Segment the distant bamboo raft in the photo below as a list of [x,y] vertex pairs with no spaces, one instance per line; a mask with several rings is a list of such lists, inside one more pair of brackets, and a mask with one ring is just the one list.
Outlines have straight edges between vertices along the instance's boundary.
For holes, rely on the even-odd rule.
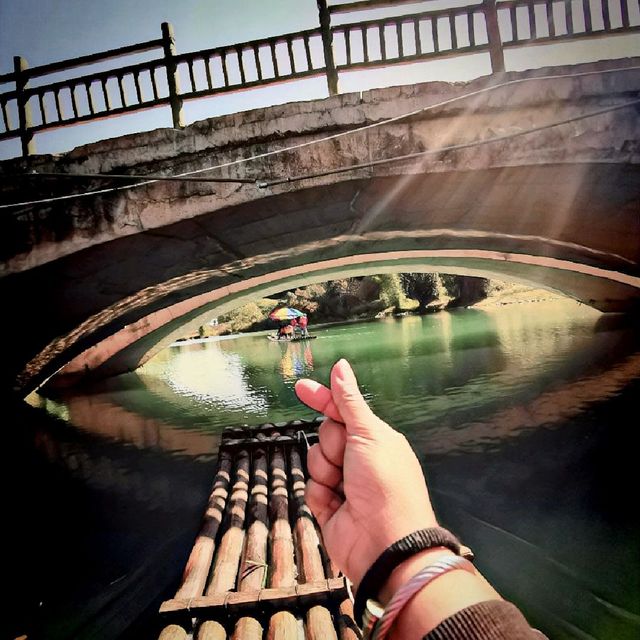
[[217,470],[202,526],[185,568],[181,585],[174,598],[163,603],[159,612],[167,622],[158,640],[339,640],[356,640],[362,637],[353,619],[353,610],[345,579],[333,567],[325,551],[318,527],[304,500],[307,443],[317,442],[318,421],[294,421],[288,423],[226,429],[222,435]]

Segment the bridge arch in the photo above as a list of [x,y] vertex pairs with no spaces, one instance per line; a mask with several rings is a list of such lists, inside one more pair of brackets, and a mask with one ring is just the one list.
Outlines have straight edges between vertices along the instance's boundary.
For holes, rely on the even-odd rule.
[[[214,314],[220,315],[253,300],[291,288],[323,282],[328,280],[385,273],[418,272],[435,272],[492,278],[546,288],[573,298],[588,305],[594,305],[594,295],[600,298],[618,291],[617,295],[624,296],[630,288],[640,288],[640,279],[594,267],[546,256],[473,249],[415,249],[354,253],[330,259],[272,271],[211,290],[157,311],[122,329],[75,357],[57,373],[53,385],[64,386],[99,377],[106,377],[135,370],[188,331],[201,325]],[[348,237],[338,237],[334,244],[348,243]]]

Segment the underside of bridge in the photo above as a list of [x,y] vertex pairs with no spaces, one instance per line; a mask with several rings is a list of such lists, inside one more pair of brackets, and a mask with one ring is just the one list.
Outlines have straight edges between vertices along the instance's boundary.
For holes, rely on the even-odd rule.
[[41,382],[75,357],[65,373],[111,375],[134,369],[177,336],[180,327],[203,316],[288,287],[353,275],[393,271],[442,271],[519,281],[556,290],[606,312],[636,310],[640,304],[639,247],[640,227],[633,200],[640,176],[636,167],[566,164],[495,169],[483,171],[409,175],[350,181],[268,197],[256,205],[243,205],[151,232],[138,234],[81,251],[44,266],[3,279],[3,284],[31,292],[26,303],[12,314],[12,334],[19,344],[29,345],[32,359],[20,378],[25,389]]
[[[640,124],[632,107],[546,130],[532,139],[507,139],[474,149],[452,150],[406,161],[316,177],[262,189],[254,185],[168,183],[79,200],[62,201],[41,209],[28,207],[3,219],[4,276],[0,280],[0,297],[10,302],[3,319],[10,345],[2,370],[1,388],[29,392],[62,368],[71,376],[108,375],[134,369],[175,337],[180,327],[201,317],[289,287],[348,276],[394,271],[440,271],[519,281],[564,293],[602,311],[637,311],[640,307],[640,166],[637,154]],[[453,107],[324,144],[322,153],[312,146],[259,160],[256,173],[287,176],[415,152],[465,140],[522,130],[636,97],[640,92],[640,70],[622,73],[580,77],[544,87],[520,87],[498,101],[490,94],[470,112]],[[148,157],[162,153],[182,170],[196,170],[215,152],[219,161],[269,149],[290,108],[299,130],[289,142],[314,140],[336,130],[326,124],[347,121],[364,125],[413,108],[434,89],[428,85],[375,91],[359,97],[340,96],[302,107],[293,105],[248,113],[239,125],[237,116],[194,125],[183,132],[155,132],[95,145],[61,159],[34,159],[39,170],[98,171],[159,171]],[[464,86],[436,84],[440,96],[464,92]],[[224,137],[244,138],[224,147],[218,140]],[[34,194],[8,189],[12,198]]]

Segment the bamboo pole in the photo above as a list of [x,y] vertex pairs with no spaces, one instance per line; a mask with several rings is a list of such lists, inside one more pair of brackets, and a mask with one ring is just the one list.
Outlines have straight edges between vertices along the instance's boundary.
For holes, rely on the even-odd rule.
[[223,536],[215,559],[214,568],[206,590],[207,595],[228,591],[235,589],[238,567],[243,548],[245,515],[248,493],[249,471],[249,453],[245,450],[240,450],[236,456],[236,476],[225,518],[225,532]]
[[[294,540],[297,553],[298,570],[302,581],[309,582],[326,578],[319,548],[320,542],[315,527],[313,517],[304,500],[305,479],[304,470],[299,452],[296,447],[292,447],[289,455],[291,479],[291,489],[295,510]],[[325,607],[317,605],[310,608],[306,613],[307,629],[306,640],[338,640],[330,612]]]
[[[270,587],[283,587],[295,584],[296,572],[294,560],[294,550],[292,530],[289,521],[289,510],[287,484],[286,464],[281,445],[273,448],[270,465],[271,479],[270,513],[271,529],[270,535],[271,553],[271,566]],[[287,611],[280,611],[271,616],[266,640],[298,640],[298,622],[293,614]],[[274,433],[272,437],[279,435]]]
[[236,624],[232,640],[262,640],[263,634],[263,630],[261,625],[255,618],[243,617]]
[[286,466],[282,447],[276,446],[273,451],[270,464],[271,480],[270,514],[271,528],[270,536],[271,550],[271,570],[270,587],[289,586],[295,584],[296,572],[294,557],[294,549],[292,532],[289,520],[289,509]]
[[266,586],[267,566],[268,514],[268,491],[267,458],[265,449],[261,448],[254,451],[253,462],[253,468],[249,507],[249,525],[239,575],[239,591],[259,590]]
[[228,495],[232,465],[231,455],[225,451],[221,451],[219,459],[219,466],[210,496],[202,527],[188,560],[184,571],[182,584],[176,594],[175,598],[189,598],[202,595],[211,566],[214,553],[216,536],[222,520]]
[[[339,603],[338,610],[338,614],[337,623],[340,640],[360,640],[361,636],[354,619],[354,615],[353,602],[348,595]],[[340,577],[340,572],[332,561],[329,561],[329,566],[328,573],[331,579]],[[321,534],[320,533],[321,545],[325,548],[323,543]]]
[[217,622],[208,620],[201,624],[198,631],[198,640],[227,640],[227,636],[226,631],[222,625]]
[[165,627],[160,634],[159,640],[186,640],[188,636],[187,632],[184,628],[176,624],[172,624]]
[[[265,585],[267,574],[268,506],[268,482],[266,449],[260,448],[253,453],[252,479],[249,508],[249,526],[239,574],[239,591],[244,592],[260,591]],[[245,616],[238,620],[235,627],[233,638],[239,640],[262,640],[263,628],[256,619]]]
[[[215,548],[215,540],[223,515],[228,493],[232,460],[229,452],[221,451],[219,458],[219,465],[210,496],[200,532],[195,542],[185,568],[181,585],[176,594],[176,598],[188,599],[202,595],[211,565]],[[186,630],[184,636],[176,635],[177,630],[170,630],[177,625],[170,625],[161,632],[158,640],[182,640],[186,635]],[[210,636],[201,636],[199,631],[198,640],[204,640]]]

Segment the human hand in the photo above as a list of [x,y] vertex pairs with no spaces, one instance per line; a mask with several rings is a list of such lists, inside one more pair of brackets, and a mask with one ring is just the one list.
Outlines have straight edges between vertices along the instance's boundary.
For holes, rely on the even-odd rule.
[[392,543],[416,530],[437,525],[421,466],[405,437],[374,415],[361,395],[356,378],[348,362],[343,359],[332,366],[330,388],[309,379],[299,380],[294,389],[303,403],[326,416],[319,430],[319,442],[309,449],[307,463],[310,477],[306,487],[306,501],[320,525],[328,553],[340,569],[357,587],[364,574],[380,554]]

